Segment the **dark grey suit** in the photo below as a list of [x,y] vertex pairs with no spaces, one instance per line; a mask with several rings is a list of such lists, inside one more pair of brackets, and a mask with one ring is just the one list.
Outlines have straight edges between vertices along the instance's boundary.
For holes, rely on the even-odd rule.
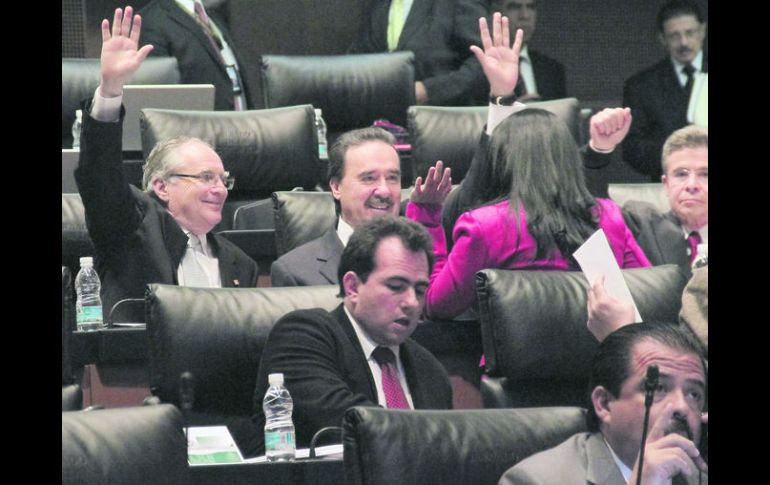
[[684,231],[681,221],[672,211],[661,213],[650,203],[639,201],[629,201],[623,205],[624,218],[640,247],[644,250],[645,254],[653,265],[676,264],[690,271],[690,261],[688,253],[688,243],[684,236]]
[[561,63],[537,51],[529,49],[529,57],[531,62],[538,93],[542,100],[546,100],[559,99],[567,97],[565,68]]
[[[292,396],[294,405],[293,419],[296,433],[297,447],[307,447],[314,433],[325,426],[340,426],[346,409],[356,405],[378,406],[376,385],[357,335],[341,304],[331,312],[320,309],[300,310],[289,313],[276,323],[268,337],[261,360],[256,384],[253,421],[257,430],[264,429],[265,419],[261,404],[268,385],[268,374],[276,372],[283,372],[286,386]],[[450,409],[452,405],[452,390],[445,369],[430,352],[410,338],[400,345],[400,357],[415,409]],[[248,457],[263,452],[265,442],[261,439],[247,450]]]
[[[601,434],[597,433],[578,433],[554,448],[530,456],[507,471],[500,479],[499,485],[585,485],[589,484],[604,485],[625,485],[626,481],[617,466]],[[699,473],[694,473],[685,483],[692,484],[708,484],[708,476],[704,474],[699,483]]]
[[304,286],[338,284],[337,271],[344,247],[334,228],[330,228],[323,236],[302,245],[288,252],[276,260],[271,267],[271,276],[272,286]]

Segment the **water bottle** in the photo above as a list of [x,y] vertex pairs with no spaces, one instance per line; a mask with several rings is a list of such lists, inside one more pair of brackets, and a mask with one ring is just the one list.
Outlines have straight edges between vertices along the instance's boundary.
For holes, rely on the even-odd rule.
[[708,244],[704,243],[697,244],[697,254],[692,264],[692,269],[696,269],[708,265]]
[[75,115],[76,115],[75,120],[72,127],[72,133],[73,139],[72,148],[79,148],[80,136],[81,132],[82,116],[82,110],[76,110]]
[[293,461],[295,457],[296,446],[295,441],[295,430],[292,420],[293,401],[288,391],[283,385],[284,379],[282,373],[273,373],[268,376],[269,386],[263,401],[263,408],[265,416],[265,452],[267,460],[271,462],[280,461]]
[[102,302],[100,296],[100,281],[97,273],[93,266],[93,257],[80,257],[80,264],[81,268],[76,277],[75,282],[75,287],[77,295],[76,303],[77,329],[87,331],[100,329],[103,325]]
[[327,128],[324,120],[322,116],[322,110],[318,108],[314,109],[315,113],[315,126],[317,131],[318,137],[318,141],[319,159],[324,160],[328,160],[328,144],[326,135],[327,133]]

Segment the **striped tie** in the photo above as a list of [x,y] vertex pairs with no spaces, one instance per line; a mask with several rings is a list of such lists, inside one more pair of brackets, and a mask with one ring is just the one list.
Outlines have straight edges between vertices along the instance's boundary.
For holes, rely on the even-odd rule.
[[410,407],[399,380],[398,370],[396,365],[395,356],[391,349],[380,346],[375,349],[372,355],[380,366],[382,373],[382,384],[383,390],[386,400],[387,408],[410,409]]
[[181,262],[181,265],[184,276],[185,286],[196,287],[211,287],[207,275],[198,261],[195,252],[203,254],[201,243],[197,236],[191,233],[189,236],[188,244],[186,252]]
[[690,264],[694,261],[697,256],[697,247],[702,241],[701,236],[698,231],[693,231],[688,235],[687,239],[690,249]]

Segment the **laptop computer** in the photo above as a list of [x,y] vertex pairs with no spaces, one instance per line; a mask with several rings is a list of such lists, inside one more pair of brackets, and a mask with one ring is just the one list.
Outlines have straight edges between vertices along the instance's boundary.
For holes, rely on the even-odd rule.
[[74,176],[74,171],[78,164],[80,149],[62,149],[62,193],[78,193],[78,191]]
[[123,103],[126,111],[123,129],[123,151],[142,151],[140,124],[139,120],[141,108],[188,110],[213,111],[214,107],[215,88],[213,84],[167,84],[163,85],[124,85]]

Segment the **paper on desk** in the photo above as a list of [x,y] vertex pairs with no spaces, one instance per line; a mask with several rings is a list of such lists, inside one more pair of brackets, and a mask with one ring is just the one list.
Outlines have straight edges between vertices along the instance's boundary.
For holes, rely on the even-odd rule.
[[227,427],[225,426],[208,426],[204,427],[187,427],[188,453],[188,463],[191,465],[201,465],[224,464],[240,463],[244,461],[242,456]]
[[610,295],[632,304],[634,308],[636,321],[641,322],[641,317],[625,281],[603,230],[599,229],[591,236],[573,254],[591,286],[603,274],[605,289]]

